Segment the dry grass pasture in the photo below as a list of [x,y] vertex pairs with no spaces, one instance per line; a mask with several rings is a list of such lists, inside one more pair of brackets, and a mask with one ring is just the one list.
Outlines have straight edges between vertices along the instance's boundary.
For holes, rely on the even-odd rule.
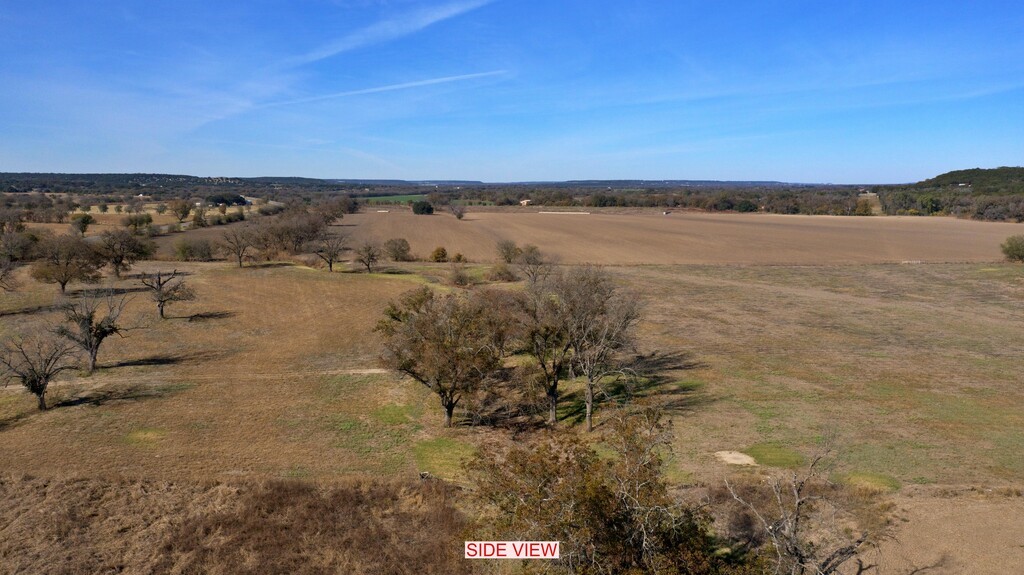
[[[640,331],[643,349],[685,354],[687,367],[668,374],[661,387],[677,433],[669,474],[683,488],[717,483],[728,473],[752,473],[719,462],[714,452],[735,450],[753,456],[762,467],[796,467],[826,432],[837,434],[840,457],[832,478],[887,493],[893,498],[898,539],[881,547],[890,564],[926,565],[949,555],[939,573],[1006,573],[1024,561],[1024,548],[1006,533],[1019,532],[1024,482],[1024,267],[998,262],[998,243],[1020,227],[934,218],[817,218],[760,216],[612,214],[583,216],[471,213],[462,222],[446,215],[426,217],[394,212],[347,215],[336,228],[358,238],[406,237],[421,257],[439,244],[479,262],[490,261],[497,238],[537,244],[566,263],[599,262],[643,296],[647,314]],[[0,486],[0,501],[45,496],[20,474],[58,483],[80,478],[107,483],[171,482],[166,506],[187,496],[215,500],[221,495],[195,487],[200,484],[299,479],[330,485],[366,478],[414,479],[419,470],[460,481],[460,461],[482,441],[503,441],[505,433],[464,426],[445,431],[436,399],[413,383],[377,370],[378,336],[371,330],[388,301],[418,284],[444,285],[445,264],[394,264],[378,274],[325,271],[281,262],[238,268],[227,262],[199,264],[146,262],[130,273],[175,267],[186,272],[200,299],[168,308],[172,318],[161,322],[145,294],[136,292],[125,316],[136,329],[101,348],[98,371],[90,377],[69,374],[51,388],[55,409],[38,414],[33,397],[13,385],[0,390],[0,468],[13,476]],[[0,296],[0,336],[54,322],[55,288],[25,280],[21,291]],[[577,425],[580,400],[569,386],[561,425]],[[0,538],[24,541],[32,535],[11,523]],[[112,287],[133,290],[137,283],[130,275]]]

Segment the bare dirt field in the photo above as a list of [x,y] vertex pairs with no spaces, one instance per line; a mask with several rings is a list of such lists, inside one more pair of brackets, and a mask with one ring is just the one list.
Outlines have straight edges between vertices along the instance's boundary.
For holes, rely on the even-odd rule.
[[[479,261],[492,261],[494,241],[504,238],[536,244],[567,262],[642,263],[608,268],[646,302],[642,349],[683,353],[689,362],[669,378],[676,443],[668,474],[684,490],[718,484],[727,474],[796,467],[826,433],[835,433],[839,455],[832,479],[877,488],[893,500],[896,539],[880,548],[889,572],[946,561],[935,573],[1008,573],[1021,561],[1020,518],[1024,510],[1024,395],[1019,376],[1024,360],[1024,268],[997,261],[999,243],[1021,226],[934,218],[819,218],[752,216],[611,214],[584,216],[471,212],[463,222],[452,217],[373,212],[345,217],[336,228],[357,238],[406,237],[421,257],[439,244]],[[67,375],[51,388],[52,411],[38,413],[33,398],[14,384],[0,390],[0,470],[62,483],[77,477],[106,482],[175,481],[165,506],[193,493],[218,500],[203,482],[297,479],[333,484],[364,476],[414,479],[421,470],[460,482],[460,461],[482,441],[499,441],[502,433],[468,427],[443,430],[437,400],[412,382],[378,371],[379,338],[372,330],[388,301],[413,287],[429,283],[445,290],[446,264],[389,264],[386,274],[338,273],[287,264],[246,265],[146,262],[130,273],[175,267],[186,272],[200,299],[168,307],[171,319],[161,321],[131,275],[114,284],[134,297],[125,316],[136,329],[104,344],[93,376]],[[57,322],[55,286],[37,284],[24,275],[21,291],[0,296],[0,337]],[[0,498],[36,493],[67,514],[70,503],[17,476],[0,486]],[[577,426],[580,396],[568,385],[562,425]],[[759,466],[729,466],[714,455],[731,450],[752,457]],[[24,531],[1,531],[15,553]],[[890,264],[907,260],[962,263]],[[766,265],[696,265],[707,262]],[[13,518],[26,507],[10,505]],[[469,269],[481,277],[484,264]]]
[[445,246],[451,255],[459,251],[473,261],[492,261],[494,243],[503,238],[536,245],[566,263],[628,264],[805,264],[899,263],[905,261],[946,262],[998,261],[1001,257],[999,246],[1009,235],[1022,233],[1024,226],[1010,223],[990,223],[939,217],[864,217],[790,216],[767,214],[714,214],[689,212],[659,213],[620,213],[595,211],[590,214],[550,214],[515,212],[470,212],[461,221],[446,213],[420,217],[399,208],[382,214],[372,210],[345,217],[337,228],[351,235],[354,242],[404,237],[420,257],[426,257],[436,246]]

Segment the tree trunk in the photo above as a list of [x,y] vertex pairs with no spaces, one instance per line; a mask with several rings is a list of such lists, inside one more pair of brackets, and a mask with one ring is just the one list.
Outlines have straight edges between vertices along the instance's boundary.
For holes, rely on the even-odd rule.
[[161,319],[165,319],[164,306],[165,304],[161,301],[158,305],[159,315]]
[[555,385],[548,388],[547,393],[549,401],[549,412],[548,423],[552,425],[557,424],[557,409],[558,397],[557,382]]
[[238,263],[238,267],[241,268],[243,267],[243,259],[244,255],[240,254],[237,257]]
[[593,432],[593,407],[594,395],[593,386],[589,381],[586,386],[586,426],[587,432]]
[[97,359],[98,349],[89,350],[88,357],[87,373],[91,375],[95,369]]
[[66,286],[68,282],[59,282],[60,291],[61,295],[66,294]]
[[45,398],[45,391],[44,391],[37,394],[38,404],[38,408],[40,411],[44,411],[48,409]]
[[449,404],[444,406],[445,412],[444,427],[448,428],[452,427],[453,412],[456,404]]
[[329,271],[329,273],[333,272],[333,261],[328,261]]

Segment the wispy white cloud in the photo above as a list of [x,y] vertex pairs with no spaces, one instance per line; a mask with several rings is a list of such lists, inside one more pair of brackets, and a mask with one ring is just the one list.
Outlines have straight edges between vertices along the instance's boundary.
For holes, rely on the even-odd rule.
[[345,97],[395,91],[427,86],[503,75],[508,72],[504,70],[495,70],[493,71],[442,77],[361,89],[295,99],[264,104],[256,107],[257,109],[315,102]]
[[397,39],[420,31],[434,24],[453,18],[491,3],[494,0],[464,0],[417,10],[377,22],[326,44],[306,54],[286,60],[284,64],[289,67],[299,66],[311,63],[366,46],[377,44]]

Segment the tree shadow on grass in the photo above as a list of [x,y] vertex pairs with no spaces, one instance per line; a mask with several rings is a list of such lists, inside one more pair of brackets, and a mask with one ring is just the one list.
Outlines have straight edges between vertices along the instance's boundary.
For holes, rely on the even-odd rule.
[[117,401],[135,401],[165,397],[193,387],[189,384],[180,383],[176,384],[159,384],[153,385],[135,384],[85,391],[52,404],[50,409],[85,405],[98,406]]
[[[680,373],[706,367],[704,363],[694,359],[691,354],[684,352],[654,353],[635,356],[627,365],[622,374],[604,381],[595,391],[595,415],[601,407],[626,405],[635,402],[639,402],[670,415],[679,415],[692,412],[713,403],[714,398],[703,392],[704,383],[687,379]],[[577,425],[585,422],[586,412],[585,390],[581,389],[563,395],[560,401],[559,420]]]
[[244,266],[243,270],[244,269],[266,269],[286,267],[294,267],[298,264],[291,262],[264,262],[262,263],[254,263]]
[[147,366],[175,365],[187,363],[197,363],[221,358],[225,354],[206,351],[200,352],[181,354],[168,354],[158,355],[142,358],[121,361],[110,365],[100,366],[102,369],[106,369],[124,367]]
[[3,317],[19,315],[30,315],[39,313],[52,312],[60,309],[60,304],[48,304],[46,305],[41,305],[23,308],[7,311],[0,312],[0,317]]
[[28,418],[32,411],[23,411],[4,418],[0,419],[0,433],[16,426]]
[[[126,274],[122,274],[121,279],[124,280],[138,280],[150,274],[140,272],[138,273]],[[177,277],[188,277],[194,274],[191,272],[178,270],[176,276]]]
[[186,316],[189,322],[205,321],[209,320],[224,319],[232,318],[238,315],[237,312],[225,311],[219,311],[215,312],[206,312],[194,314]]
[[134,287],[132,288],[87,288],[79,289],[68,294],[83,297],[101,297],[121,295],[144,292],[149,291],[149,288],[143,287]]

